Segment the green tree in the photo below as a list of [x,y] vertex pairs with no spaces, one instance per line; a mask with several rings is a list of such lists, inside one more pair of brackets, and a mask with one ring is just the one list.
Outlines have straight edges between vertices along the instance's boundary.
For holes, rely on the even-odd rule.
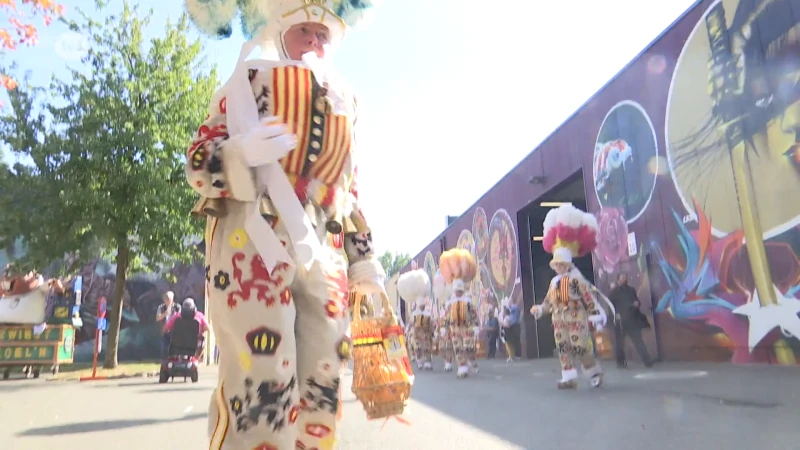
[[[116,367],[123,294],[128,273],[138,270],[157,270],[178,261],[190,261],[198,256],[186,239],[200,233],[200,223],[191,220],[189,213],[196,198],[184,178],[185,151],[206,111],[207,104],[217,84],[216,72],[201,57],[201,42],[187,40],[188,22],[184,15],[176,23],[168,22],[163,36],[146,41],[142,31],[148,27],[153,10],[144,15],[126,1],[121,15],[110,14],[104,1],[96,0],[97,9],[90,12],[77,11],[77,21],[65,21],[71,30],[87,36],[91,45],[82,70],[73,70],[67,79],[53,79],[48,88],[22,87],[10,93],[13,115],[0,120],[0,137],[14,152],[31,157],[32,166],[16,165],[10,172],[11,197],[0,230],[0,247],[21,236],[25,243],[26,255],[19,265],[42,268],[72,252],[78,251],[78,264],[99,256],[116,262],[116,284],[110,308],[105,368]],[[92,17],[106,17],[100,23]]]
[[411,258],[409,254],[405,253],[392,253],[387,251],[378,258],[388,278],[390,278],[397,273],[410,262]]

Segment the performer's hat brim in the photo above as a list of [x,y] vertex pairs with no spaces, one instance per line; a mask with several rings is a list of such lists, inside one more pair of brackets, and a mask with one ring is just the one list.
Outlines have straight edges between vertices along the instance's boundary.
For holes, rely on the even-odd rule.
[[362,22],[374,8],[379,0],[193,0],[186,0],[186,8],[190,18],[201,33],[212,38],[226,38],[232,36],[232,25],[237,16],[241,21],[242,32],[247,39],[273,40],[280,34],[294,25],[311,22],[325,25],[330,32],[330,44],[335,45],[341,42],[348,30]]
[[550,263],[551,267],[555,265],[560,263],[567,264],[571,264],[573,259],[573,255],[569,248],[563,247],[558,247],[553,252],[553,257]]
[[329,30],[329,46],[336,48],[344,38],[348,28],[344,20],[333,11],[332,0],[319,0],[313,1],[301,0],[274,1],[269,14],[270,19],[261,35],[271,38],[288,30],[293,26],[305,23],[313,23],[323,25]]

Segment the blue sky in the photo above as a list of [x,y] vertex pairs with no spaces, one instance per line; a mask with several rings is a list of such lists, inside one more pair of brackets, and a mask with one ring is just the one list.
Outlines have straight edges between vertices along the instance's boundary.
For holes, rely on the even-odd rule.
[[[386,0],[369,26],[351,34],[333,60],[359,95],[360,114],[359,191],[379,251],[388,250],[416,254],[445,228],[445,215],[460,215],[692,4],[694,0],[613,0],[580,2],[515,0],[496,1],[434,0]],[[52,74],[66,76],[65,67],[81,63],[69,61],[70,51],[82,43],[59,24],[40,29],[40,45],[3,55],[4,61],[16,60],[22,69],[34,71],[34,83],[47,83]],[[205,52],[210,63],[216,64],[224,81],[231,73],[243,39],[238,30],[226,41],[207,41]],[[147,33],[161,33],[166,19],[180,16],[184,2],[177,0],[138,0],[141,9],[154,8],[157,16]],[[61,0],[70,15],[76,6],[89,7],[93,0]],[[122,0],[110,0],[113,9],[121,8]]]

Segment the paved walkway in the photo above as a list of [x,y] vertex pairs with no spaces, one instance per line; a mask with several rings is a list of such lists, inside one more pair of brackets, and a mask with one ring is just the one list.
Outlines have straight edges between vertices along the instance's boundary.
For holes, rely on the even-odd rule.
[[[604,388],[594,391],[583,385],[576,391],[557,391],[554,384],[558,376],[556,360],[513,363],[483,361],[480,375],[463,381],[442,372],[419,373],[409,411],[410,427],[394,422],[385,424],[366,421],[360,404],[349,391],[350,376],[344,378],[344,419],[341,425],[341,450],[537,449],[648,450],[686,449],[763,450],[800,448],[800,367],[755,366],[751,367],[711,364],[663,364],[651,370],[634,367],[625,371],[609,368]],[[40,450],[54,448],[89,450],[191,450],[207,448],[205,408],[216,381],[213,370],[205,370],[199,383],[158,385],[153,378],[87,383],[47,382],[43,380],[8,380],[0,384],[0,450]]]

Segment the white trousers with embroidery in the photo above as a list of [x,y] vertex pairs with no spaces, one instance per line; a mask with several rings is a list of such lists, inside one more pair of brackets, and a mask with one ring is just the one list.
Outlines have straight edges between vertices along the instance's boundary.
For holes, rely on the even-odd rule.
[[[212,325],[220,351],[219,384],[212,398],[209,413],[210,450],[291,449],[333,449],[335,444],[336,422],[340,407],[339,371],[342,362],[349,357],[346,262],[342,252],[332,248],[324,232],[319,232],[325,248],[309,271],[281,264],[270,274],[243,229],[245,213],[253,205],[229,200],[226,218],[209,220],[211,239],[207,244],[208,307],[212,309]],[[279,222],[276,232],[285,239],[283,231]]]

